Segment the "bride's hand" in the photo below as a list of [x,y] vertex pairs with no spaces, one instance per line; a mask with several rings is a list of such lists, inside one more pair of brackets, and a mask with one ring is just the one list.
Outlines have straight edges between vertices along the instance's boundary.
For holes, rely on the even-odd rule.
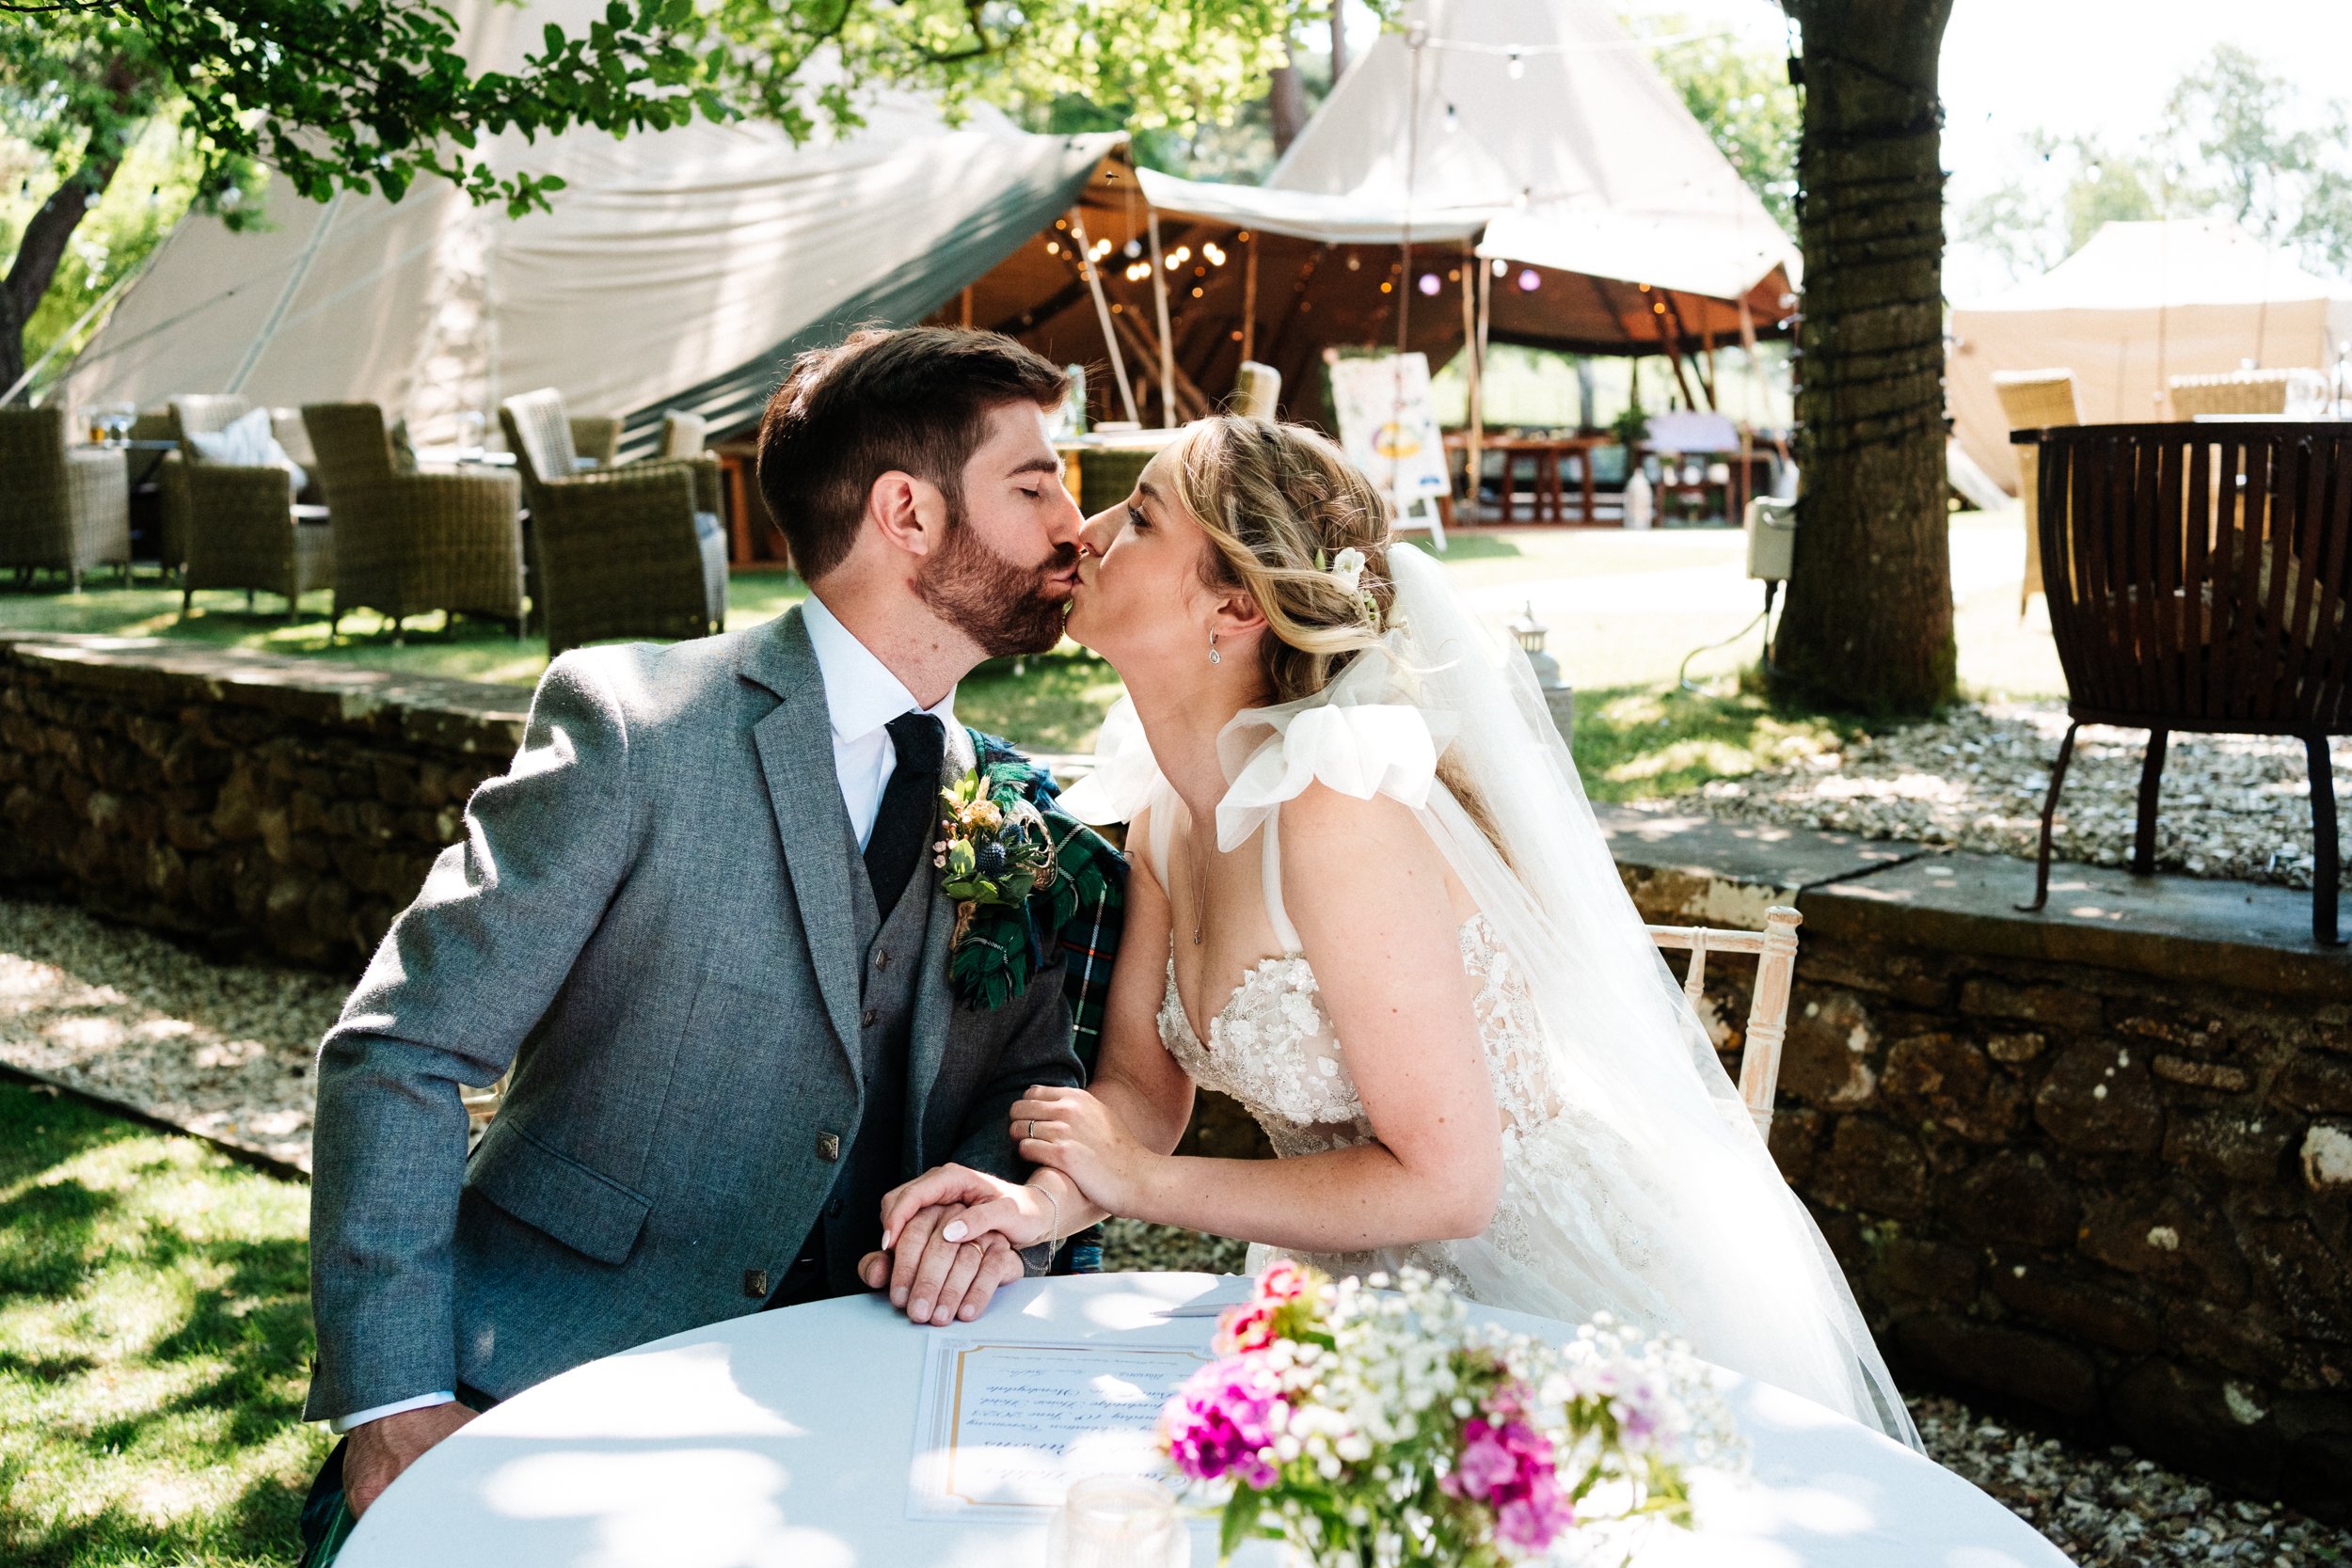
[[1134,1215],[1161,1158],[1133,1137],[1122,1121],[1099,1100],[1082,1088],[1034,1085],[1009,1109],[1018,1155],[1034,1164],[1058,1170],[1074,1181],[1089,1201],[1116,1215]]
[[951,1163],[938,1166],[886,1194],[882,1203],[882,1244],[885,1251],[895,1247],[900,1230],[915,1214],[929,1208],[961,1205],[964,1209],[943,1231],[946,1240],[958,1243],[998,1232],[1016,1249],[1039,1244],[1051,1237],[1055,1217],[1050,1198],[1033,1187],[1012,1183],[980,1171]]

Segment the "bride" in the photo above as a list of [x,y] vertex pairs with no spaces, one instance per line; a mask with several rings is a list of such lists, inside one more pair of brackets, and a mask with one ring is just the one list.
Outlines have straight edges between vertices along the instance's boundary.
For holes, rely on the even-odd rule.
[[[1391,539],[1384,500],[1330,442],[1300,427],[1219,417],[1194,425],[1149,464],[1129,501],[1090,520],[1067,632],[1112,664],[1129,693],[1104,724],[1095,774],[1062,798],[1081,819],[1124,823],[1135,873],[1100,1059],[1090,1089],[1034,1088],[1009,1111],[1033,1178],[1020,1188],[950,1165],[884,1200],[884,1245],[927,1203],[972,1203],[946,1237],[997,1231],[1025,1247],[1115,1214],[1250,1240],[1253,1269],[1279,1251],[1341,1275],[1419,1265],[1493,1307],[1576,1321],[1602,1309],[1917,1446],[1915,1433],[1830,1252],[1779,1172],[1629,901],[1523,655],[1475,620],[1428,556]],[[1200,1085],[1246,1105],[1281,1158],[1272,1162],[1173,1156]]]

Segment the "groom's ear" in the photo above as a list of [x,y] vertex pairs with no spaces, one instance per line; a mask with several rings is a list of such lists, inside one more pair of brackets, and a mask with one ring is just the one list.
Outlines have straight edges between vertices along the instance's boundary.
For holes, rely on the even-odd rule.
[[866,519],[892,547],[916,557],[928,556],[941,547],[946,516],[946,499],[935,485],[905,471],[893,469],[878,476],[869,491]]

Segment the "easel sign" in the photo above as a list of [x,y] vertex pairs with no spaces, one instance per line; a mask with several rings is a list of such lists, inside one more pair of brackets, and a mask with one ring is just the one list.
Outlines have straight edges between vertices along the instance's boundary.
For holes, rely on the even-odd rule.
[[1422,353],[1344,358],[1327,349],[1332,400],[1343,451],[1391,500],[1398,531],[1426,530],[1439,552],[1447,547],[1438,503],[1451,490],[1442,439],[1430,400],[1430,373]]

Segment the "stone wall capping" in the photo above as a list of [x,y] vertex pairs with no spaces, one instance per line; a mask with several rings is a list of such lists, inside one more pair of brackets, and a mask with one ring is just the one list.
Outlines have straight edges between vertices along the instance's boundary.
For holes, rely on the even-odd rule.
[[1733,822],[1661,806],[1600,804],[1594,809],[1622,874],[1651,921],[1701,924],[1762,930],[1765,911],[1774,905],[1795,905],[1804,891],[1896,866],[1929,851],[1917,845],[1866,839],[1858,835],[1754,822]]
[[2021,859],[1965,852],[1936,852],[1803,891],[1796,905],[1805,915],[1805,938],[1844,937],[1991,958],[2082,965],[2175,981],[2193,981],[2331,1001],[2352,998],[2352,948],[2316,948],[2310,938],[2308,893],[2287,888],[2161,874],[2138,879],[2122,869],[2060,863],[2053,865],[2049,908],[2038,914],[2020,912],[2013,906],[2032,891],[2032,864]]
[[505,760],[520,746],[531,695],[517,687],[409,674],[229,649],[192,647],[165,640],[55,633],[0,634],[0,659],[41,671],[63,685],[136,694],[159,703],[230,705],[279,717]]

